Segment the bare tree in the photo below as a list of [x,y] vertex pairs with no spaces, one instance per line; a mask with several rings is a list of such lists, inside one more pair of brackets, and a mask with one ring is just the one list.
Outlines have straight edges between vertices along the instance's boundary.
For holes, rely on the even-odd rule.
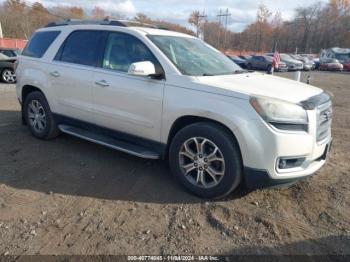
[[95,19],[102,19],[106,17],[106,13],[105,10],[97,6],[96,5],[92,11],[92,17]]
[[198,11],[193,11],[190,15],[189,19],[188,20],[189,23],[196,28],[196,36],[198,37],[202,32],[202,28],[205,17],[204,15],[200,15],[202,14]]

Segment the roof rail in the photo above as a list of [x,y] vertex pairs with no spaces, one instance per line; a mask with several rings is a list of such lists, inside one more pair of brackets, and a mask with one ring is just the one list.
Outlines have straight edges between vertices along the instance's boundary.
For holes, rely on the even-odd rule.
[[68,26],[66,25],[106,25],[115,26],[128,27],[132,26],[139,27],[146,27],[151,28],[168,30],[168,28],[161,26],[144,23],[138,21],[128,20],[118,20],[107,18],[103,20],[89,20],[71,19],[63,20],[49,23],[44,27]]
[[101,20],[89,20],[71,19],[66,19],[68,20],[63,20],[49,23],[44,27],[68,26],[66,25],[104,25],[119,26],[126,27],[128,26],[124,23],[118,20],[107,19]]

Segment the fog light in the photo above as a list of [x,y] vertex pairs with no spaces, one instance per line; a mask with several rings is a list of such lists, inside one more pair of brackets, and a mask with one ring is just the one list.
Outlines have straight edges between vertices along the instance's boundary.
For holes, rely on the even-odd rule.
[[287,160],[285,159],[281,159],[279,163],[279,167],[280,169],[284,169],[287,168]]
[[301,157],[299,158],[280,158],[278,161],[278,168],[281,169],[285,169],[294,168],[302,166],[303,162],[305,161],[305,157]]

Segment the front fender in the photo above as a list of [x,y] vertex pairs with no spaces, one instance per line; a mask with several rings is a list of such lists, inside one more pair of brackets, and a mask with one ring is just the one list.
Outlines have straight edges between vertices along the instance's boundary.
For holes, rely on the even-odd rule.
[[197,90],[173,87],[174,86],[167,86],[165,90],[164,99],[162,123],[161,142],[165,144],[167,143],[171,129],[176,120],[185,116],[192,116],[210,119],[218,122],[227,127],[235,136],[239,144],[242,154],[245,155],[249,152],[246,152],[247,146],[244,133],[249,123],[257,118],[256,113],[249,103],[249,99],[238,98],[203,92]]

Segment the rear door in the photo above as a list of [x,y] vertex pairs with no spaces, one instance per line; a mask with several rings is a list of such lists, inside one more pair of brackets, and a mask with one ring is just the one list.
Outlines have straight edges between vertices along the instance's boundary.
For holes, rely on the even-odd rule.
[[264,69],[265,69],[264,58],[262,56],[258,56],[257,59],[257,68],[261,70]]
[[257,56],[253,56],[251,60],[251,62],[254,70],[255,69],[259,69],[259,64],[258,57]]
[[93,123],[93,118],[91,114],[92,90],[93,69],[95,68],[98,58],[106,33],[102,31],[86,30],[78,30],[71,33],[62,45],[57,54],[50,68],[50,82],[56,101],[56,113],[71,118]]

